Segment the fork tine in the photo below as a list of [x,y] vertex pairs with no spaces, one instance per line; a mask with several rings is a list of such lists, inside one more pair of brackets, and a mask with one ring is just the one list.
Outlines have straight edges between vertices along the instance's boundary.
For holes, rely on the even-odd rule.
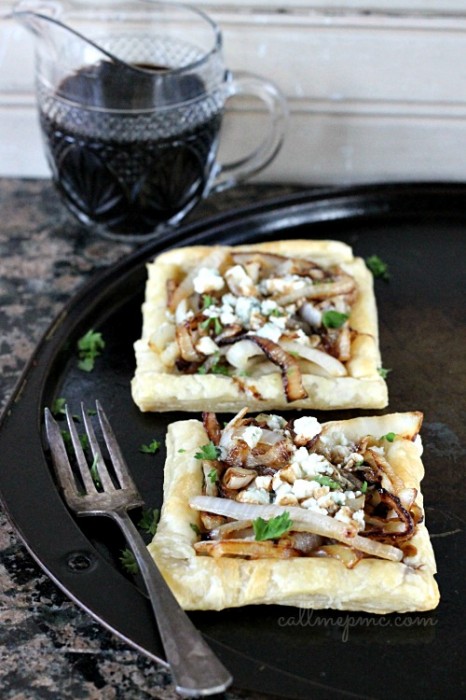
[[64,493],[65,499],[69,502],[73,502],[77,496],[77,488],[75,478],[68,457],[64,441],[59,427],[48,407],[45,410],[45,422],[47,439],[50,449],[53,464],[56,476]]
[[92,477],[90,470],[75,424],[74,419],[67,404],[65,407],[65,412],[68,428],[76,459],[84,486],[86,493],[91,494],[97,493],[96,485]]
[[84,425],[91,449],[94,460],[96,460],[97,471],[103,490],[107,492],[112,492],[116,490],[115,486],[111,478],[101,452],[91,421],[86,412],[83,402],[81,405],[81,409]]
[[96,403],[97,412],[103,436],[115,471],[122,487],[123,488],[129,488],[136,492],[136,487],[131,477],[124,458],[112,428],[104,411],[98,399]]

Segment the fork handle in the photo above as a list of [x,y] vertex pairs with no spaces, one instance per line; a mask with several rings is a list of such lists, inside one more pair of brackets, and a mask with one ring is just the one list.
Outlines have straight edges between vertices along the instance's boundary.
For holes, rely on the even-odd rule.
[[138,564],[140,572],[144,580],[152,606],[162,642],[178,693],[187,697],[197,697],[221,693],[232,683],[232,677],[213,652],[177,601],[152,558],[141,536],[125,509],[109,513],[121,528]]

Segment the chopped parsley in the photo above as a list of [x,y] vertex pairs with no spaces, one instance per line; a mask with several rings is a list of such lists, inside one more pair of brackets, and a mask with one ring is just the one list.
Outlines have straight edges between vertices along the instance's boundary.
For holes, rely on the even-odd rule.
[[367,481],[364,481],[360,489],[361,493],[365,494],[367,491],[368,485]]
[[158,509],[155,508],[151,510],[149,509],[144,509],[142,513],[141,518],[138,524],[138,527],[145,532],[152,536],[155,535],[159,519],[160,513]]
[[388,281],[390,277],[388,270],[388,264],[381,259],[378,255],[370,255],[366,260],[366,264],[368,268],[372,273],[375,278],[379,278]]
[[202,310],[206,309],[215,304],[215,300],[212,296],[207,294],[203,294],[202,299]]
[[337,329],[343,326],[345,322],[349,317],[349,315],[344,313],[339,312],[335,310],[326,310],[322,315],[322,323],[325,328],[330,328]]
[[95,455],[93,461],[93,462],[90,468],[90,473],[96,487],[100,487],[101,486],[101,482],[98,470],[98,457],[99,456]]
[[275,539],[280,537],[291,529],[293,523],[288,512],[286,510],[284,513],[268,520],[265,520],[260,517],[254,520],[252,523],[256,541],[262,541],[270,539]]
[[396,436],[397,435],[393,432],[386,433],[388,434],[383,435],[381,439],[384,439],[391,443],[393,442]]
[[139,449],[140,452],[146,454],[155,454],[158,450],[160,447],[160,442],[154,439],[148,444],[142,444]]
[[119,559],[124,569],[129,573],[135,575],[137,574],[139,569],[135,558],[133,552],[128,548],[124,548],[121,552]]
[[59,417],[65,415],[66,399],[62,397],[59,397],[54,400],[52,404],[51,411],[54,417]]
[[[71,436],[68,430],[63,429],[65,430],[61,430],[61,434],[66,448],[72,449],[72,443]],[[87,449],[89,446],[89,442],[88,438],[86,434],[81,434],[79,438],[80,443],[83,449]]]
[[181,449],[178,449],[178,453],[185,453],[186,451],[187,450],[183,448],[179,448]]
[[313,477],[312,475],[312,480],[317,481],[320,485],[327,486],[331,489],[337,489],[341,488],[341,484],[327,476],[323,475],[314,475]]
[[215,460],[219,459],[221,452],[219,447],[215,446],[213,442],[209,442],[201,447],[199,452],[194,455],[195,459],[206,460]]
[[78,368],[89,373],[93,370],[95,361],[105,347],[105,343],[100,332],[90,330],[78,340],[77,345],[79,361],[78,362]]
[[384,379],[386,379],[388,375],[392,370],[388,368],[380,367],[377,369],[379,375]]
[[209,328],[213,323],[214,333],[217,335],[221,333],[223,329],[222,325],[218,317],[211,316],[203,321],[199,324],[201,329],[205,330],[209,330]]
[[215,484],[218,478],[218,473],[216,469],[214,468],[210,470],[210,471],[208,474],[209,481],[214,484]]
[[198,526],[194,523],[190,523],[190,528],[194,531],[196,535],[200,536],[201,534],[201,532]]

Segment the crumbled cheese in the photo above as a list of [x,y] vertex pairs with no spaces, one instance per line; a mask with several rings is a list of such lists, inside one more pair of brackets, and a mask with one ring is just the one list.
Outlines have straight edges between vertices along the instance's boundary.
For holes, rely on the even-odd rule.
[[255,486],[259,489],[270,490],[272,482],[272,476],[270,475],[265,475],[263,476],[257,476],[255,479]]
[[257,291],[254,282],[241,265],[237,264],[230,268],[225,273],[225,279],[230,289],[235,293],[245,296],[251,296],[255,295]]
[[309,441],[321,432],[322,427],[315,417],[311,416],[302,416],[294,421],[294,430],[298,439],[303,440]]
[[259,426],[255,426],[251,425],[252,426],[247,426],[241,434],[241,439],[252,449],[257,445],[260,440],[262,436],[262,430]]
[[209,336],[201,337],[195,347],[197,351],[205,355],[212,355],[219,351],[219,347]]
[[359,509],[353,513],[352,518],[358,525],[360,529],[364,529],[365,525],[364,511],[363,509]]
[[271,414],[267,416],[266,425],[272,430],[279,430],[283,429],[286,424],[286,420],[282,417],[274,414]]
[[301,506],[308,509],[321,514],[326,515],[327,515],[327,511],[323,508],[319,506],[315,498],[311,497],[307,499],[306,499],[300,503]]
[[344,523],[349,524],[351,521],[353,514],[353,513],[350,508],[346,507],[348,506],[344,506],[339,509],[335,515],[335,519]]
[[281,328],[272,323],[268,322],[256,331],[256,335],[270,340],[277,343],[282,335],[282,331]]
[[287,322],[287,318],[284,314],[283,316],[270,316],[269,318],[269,322],[279,327],[281,330],[285,330]]
[[292,463],[298,463],[304,473],[308,476],[313,476],[317,474],[324,474],[332,473],[332,468],[329,462],[321,455],[314,453],[309,453],[307,449],[303,446],[297,449],[292,458]]
[[334,491],[331,493],[331,497],[334,503],[338,505],[344,505],[346,501],[346,493],[345,493],[338,491]]
[[266,316],[268,316],[272,313],[278,309],[278,305],[274,300],[270,299],[266,299],[261,302],[261,313],[265,315]]
[[211,291],[220,291],[224,286],[224,280],[217,269],[202,267],[194,278],[193,281],[193,287],[196,293],[202,294]]
[[261,504],[270,504],[270,496],[268,491],[262,489],[258,489],[253,487],[248,487],[237,494],[236,500],[242,502],[246,503]]
[[249,325],[251,315],[254,309],[260,309],[258,300],[252,297],[241,296],[236,299],[235,312],[237,316],[244,325]]
[[294,493],[298,500],[302,500],[311,497],[319,486],[318,482],[310,480],[298,478],[295,481],[292,488]]
[[283,294],[287,294],[297,289],[303,288],[303,287],[312,282],[309,278],[304,278],[297,275],[285,275],[284,277],[263,279],[260,285],[260,292],[267,294],[272,294],[276,293]]

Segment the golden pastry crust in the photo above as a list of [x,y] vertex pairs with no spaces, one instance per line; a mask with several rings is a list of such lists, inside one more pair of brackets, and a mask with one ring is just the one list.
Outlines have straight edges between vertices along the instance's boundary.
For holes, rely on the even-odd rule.
[[[164,502],[157,532],[149,549],[181,605],[188,610],[214,610],[256,604],[276,604],[319,609],[328,608],[384,614],[394,612],[426,611],[435,608],[439,601],[439,591],[434,576],[436,569],[433,550],[424,522],[420,522],[410,543],[411,556],[406,555],[402,562],[365,557],[353,568],[346,568],[342,562],[332,558],[299,557],[287,559],[267,559],[217,558],[197,555],[193,545],[199,539],[193,526],[200,525],[199,513],[190,507],[189,501],[202,492],[203,478],[199,460],[193,456],[209,440],[202,423],[196,420],[173,422],[168,429],[164,489]],[[422,508],[422,497],[419,489],[424,473],[421,457],[422,447],[419,436],[415,441],[399,437],[386,447],[385,455],[394,471],[403,478],[405,485],[419,490],[416,502]],[[384,416],[325,423],[327,434],[333,431],[337,436],[346,435],[349,440],[371,434],[381,435],[392,431],[402,436],[407,414],[393,414]]]
[[[236,412],[246,403],[253,410],[261,410],[302,408],[324,410],[347,408],[384,408],[387,404],[387,386],[378,371],[381,365],[378,336],[377,314],[372,275],[361,258],[354,258],[350,247],[341,242],[324,240],[318,241],[295,240],[269,242],[232,248],[202,246],[179,248],[164,253],[148,266],[148,276],[144,306],[142,337],[135,343],[136,369],[132,384],[132,397],[142,411],[170,411],[174,410],[199,411],[207,408],[217,411]],[[184,374],[169,366],[175,343],[166,342],[158,351],[149,345],[154,332],[167,326],[167,280],[181,279],[212,252],[223,250],[269,253],[311,260],[322,266],[339,265],[343,271],[354,278],[358,291],[348,322],[355,334],[351,343],[351,357],[346,363],[346,376],[334,376],[312,373],[309,367],[302,372],[302,384],[308,397],[289,402],[284,392],[282,377],[277,369],[262,376],[224,376],[216,374]]]

